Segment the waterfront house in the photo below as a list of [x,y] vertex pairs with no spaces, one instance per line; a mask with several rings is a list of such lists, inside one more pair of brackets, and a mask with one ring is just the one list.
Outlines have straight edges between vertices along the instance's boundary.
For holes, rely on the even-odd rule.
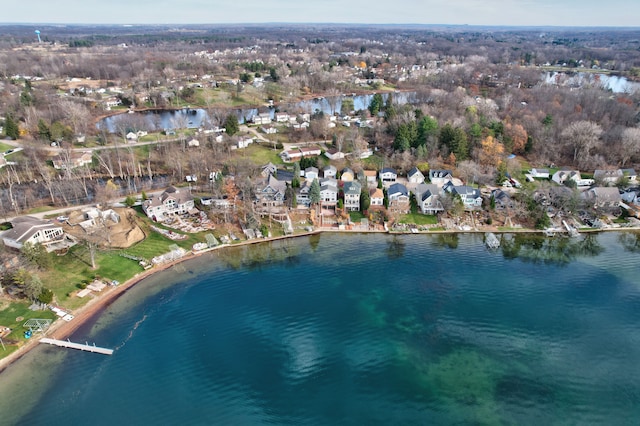
[[582,196],[587,202],[592,203],[594,208],[609,211],[617,209],[620,205],[622,198],[617,187],[594,187],[582,193]]
[[320,185],[320,193],[321,203],[323,207],[327,208],[334,208],[337,202],[338,196],[338,184],[336,179],[324,178],[319,181]]
[[20,249],[27,243],[34,244],[42,244],[45,248],[54,243],[61,241],[64,237],[64,232],[62,226],[30,216],[17,217],[10,221],[12,228],[2,233],[3,242],[5,246]]
[[462,185],[460,186],[448,186],[448,189],[454,197],[455,195],[459,196],[464,206],[467,210],[473,209],[481,207],[482,203],[482,199],[481,195],[480,190],[466,185]]
[[178,215],[197,212],[194,202],[194,198],[188,190],[184,189],[180,189],[170,185],[162,194],[150,198],[144,201],[142,205],[143,210],[148,217],[155,221],[161,222],[173,215]]
[[298,189],[296,193],[296,198],[297,204],[302,206],[309,207],[311,203],[310,196],[310,191],[312,180],[305,180]]
[[280,180],[273,175],[269,175],[265,182],[260,185],[256,188],[257,205],[263,207],[276,207],[284,204],[286,187],[286,183],[284,180]]
[[409,212],[410,208],[410,201],[409,192],[407,188],[402,184],[398,183],[394,183],[388,188],[387,195],[389,203],[389,210],[393,212],[401,213],[405,214]]
[[370,206],[373,207],[380,207],[384,206],[384,194],[382,189],[378,188],[375,188],[370,190]]
[[496,209],[500,209],[513,208],[514,206],[513,200],[511,198],[508,193],[500,189],[495,189],[491,191],[491,196],[494,200]]
[[344,208],[348,211],[356,211],[360,210],[360,204],[361,184],[357,181],[345,182],[343,189],[344,195]]
[[420,183],[417,186],[414,191],[417,203],[422,213],[432,215],[444,211],[443,205],[440,199],[440,190],[437,185]]

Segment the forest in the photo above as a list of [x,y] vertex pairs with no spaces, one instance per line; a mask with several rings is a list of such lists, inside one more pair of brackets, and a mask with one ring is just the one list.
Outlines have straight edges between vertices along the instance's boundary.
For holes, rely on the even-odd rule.
[[[325,98],[334,105],[330,114],[290,107],[289,115],[311,113],[309,126],[283,129],[269,138],[278,149],[285,144],[321,140],[343,152],[358,153],[370,148],[376,155],[365,163],[355,156],[348,164],[356,169],[392,166],[404,173],[416,165],[427,168],[452,168],[462,180],[488,184],[501,179],[506,174],[519,175],[524,164],[543,167],[570,167],[590,174],[596,169],[638,166],[640,159],[640,31],[636,29],[343,25],[126,26],[40,26],[41,43],[35,37],[34,28],[24,25],[6,25],[0,35],[0,124],[3,136],[19,143],[23,150],[0,158],[0,214],[6,216],[42,206],[65,206],[92,202],[183,182],[186,175],[199,174],[202,179],[213,170],[250,179],[257,175],[261,165],[233,148],[239,138],[251,135],[244,126],[217,137],[214,129],[237,124],[231,118],[237,108],[254,108],[260,112],[277,111],[306,99]],[[190,129],[188,123],[176,123],[177,132],[145,124],[132,113],[115,133],[96,125],[106,116],[136,111],[181,109],[198,107],[207,111],[210,119],[202,129]],[[132,131],[144,132],[148,141],[173,141],[137,147],[127,143],[126,135]],[[367,126],[332,126],[332,115],[349,115]],[[349,102],[349,94],[375,95],[366,107],[356,110]],[[91,149],[92,160],[81,167],[70,166],[78,152]],[[412,94],[410,103],[395,102],[399,92]],[[200,139],[198,149],[188,149],[187,140]],[[512,153],[521,161],[505,160]],[[55,168],[54,159],[67,164]],[[611,88],[610,82],[624,83]]]

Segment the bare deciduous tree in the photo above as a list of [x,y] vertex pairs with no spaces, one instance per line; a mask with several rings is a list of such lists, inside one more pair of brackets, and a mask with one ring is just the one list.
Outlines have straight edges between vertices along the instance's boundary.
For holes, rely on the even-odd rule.
[[602,127],[594,122],[588,121],[577,121],[570,124],[562,131],[561,135],[567,146],[571,149],[574,164],[579,166],[584,166],[589,158],[591,151],[596,145],[602,133]]

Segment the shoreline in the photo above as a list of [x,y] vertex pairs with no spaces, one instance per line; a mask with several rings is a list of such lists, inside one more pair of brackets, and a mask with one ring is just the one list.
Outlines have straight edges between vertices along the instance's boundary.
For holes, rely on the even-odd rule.
[[[287,235],[263,239],[249,240],[231,245],[222,245],[196,252],[191,251],[181,258],[164,264],[158,265],[146,271],[141,272],[116,287],[109,287],[108,291],[92,299],[86,304],[73,311],[74,319],[68,323],[58,318],[41,336],[29,341],[5,358],[0,359],[0,373],[33,349],[38,346],[42,337],[48,337],[63,340],[68,338],[75,332],[95,316],[100,314],[112,303],[138,283],[155,274],[171,268],[176,265],[198,257],[204,254],[230,247],[234,247],[308,236],[319,234],[326,232],[335,233],[384,233],[392,235],[457,234],[477,234],[491,232],[501,234],[521,233],[536,234],[541,234],[542,231],[530,229],[496,230],[450,230],[424,231],[416,233],[401,231],[382,231],[326,229],[321,228],[311,231],[293,235]],[[640,227],[629,227],[627,228],[614,228],[584,231],[579,233],[588,233],[610,231],[640,231]]]

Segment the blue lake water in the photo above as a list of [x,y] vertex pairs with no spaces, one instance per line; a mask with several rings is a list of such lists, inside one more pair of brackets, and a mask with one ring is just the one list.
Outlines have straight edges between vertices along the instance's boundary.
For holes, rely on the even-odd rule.
[[327,234],[212,252],[140,283],[71,339],[117,349],[112,357],[44,346],[32,352],[0,375],[0,423],[34,425],[276,424],[280,425],[393,424],[591,424],[614,425],[637,424],[640,417],[640,256],[639,234],[610,233],[569,240],[503,236],[503,250],[487,251],[480,235],[353,235]]

